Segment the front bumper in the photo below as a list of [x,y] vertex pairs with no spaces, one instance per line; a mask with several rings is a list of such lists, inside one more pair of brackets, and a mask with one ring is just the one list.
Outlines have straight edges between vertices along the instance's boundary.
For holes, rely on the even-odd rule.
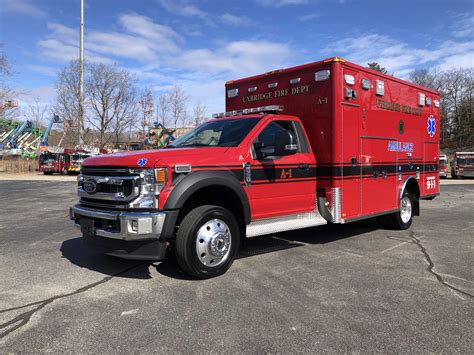
[[440,171],[439,173],[440,177],[447,177],[447,172],[445,171]]
[[70,208],[70,217],[74,222],[76,227],[80,229],[86,244],[93,245],[102,248],[108,254],[128,259],[153,260],[163,260],[166,249],[166,239],[172,236],[178,211],[158,212],[138,212],[101,210],[84,207],[80,205],[76,205]]

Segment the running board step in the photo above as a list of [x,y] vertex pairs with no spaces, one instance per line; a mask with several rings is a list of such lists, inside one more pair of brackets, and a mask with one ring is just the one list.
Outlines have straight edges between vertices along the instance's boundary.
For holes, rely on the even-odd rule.
[[246,233],[246,237],[249,238],[269,234],[304,228],[328,224],[327,221],[317,212],[310,212],[308,213],[298,214],[281,217],[271,218],[254,221],[247,226]]

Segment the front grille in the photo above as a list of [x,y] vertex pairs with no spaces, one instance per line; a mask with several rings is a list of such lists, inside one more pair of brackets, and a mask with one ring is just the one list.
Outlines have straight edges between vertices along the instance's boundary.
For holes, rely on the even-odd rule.
[[94,176],[129,176],[130,174],[130,169],[127,167],[116,167],[113,166],[109,167],[81,167],[81,173],[85,175]]
[[[140,193],[141,181],[139,174],[126,167],[83,167],[81,170],[81,176],[78,185],[78,194],[81,199],[81,204],[96,207],[115,208],[122,209],[127,207],[129,203],[138,197]],[[91,180],[95,186],[95,191],[91,192],[87,192],[84,184]]]

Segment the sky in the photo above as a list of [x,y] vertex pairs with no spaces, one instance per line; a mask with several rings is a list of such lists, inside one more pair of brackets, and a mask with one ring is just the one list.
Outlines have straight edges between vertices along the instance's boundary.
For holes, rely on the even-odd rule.
[[[178,83],[189,95],[188,112],[192,115],[192,107],[198,103],[205,105],[207,115],[224,110],[224,85],[226,81],[336,56],[364,65],[375,60],[388,69],[389,73],[405,79],[413,69],[438,67],[442,70],[474,67],[474,1],[468,0],[274,0],[85,0],[85,55],[87,61],[110,63],[129,70],[136,75],[140,87],[150,86],[157,97]],[[24,106],[36,99],[45,105],[54,102],[55,93],[54,85],[58,71],[79,55],[79,0],[0,0],[0,43],[14,70],[10,83],[21,95],[19,103]]]

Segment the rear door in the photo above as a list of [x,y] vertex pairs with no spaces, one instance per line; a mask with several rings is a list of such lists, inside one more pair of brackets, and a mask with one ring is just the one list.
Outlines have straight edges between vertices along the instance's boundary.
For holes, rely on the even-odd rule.
[[[251,186],[248,190],[252,214],[252,219],[260,219],[295,214],[302,212],[314,211],[316,202],[316,171],[314,159],[305,136],[298,121],[284,120],[275,120],[267,124],[258,134],[252,142],[251,180]],[[292,155],[260,159],[256,157],[255,145],[261,145],[271,147],[276,133],[284,129],[290,130],[297,136],[298,144],[298,152]]]

